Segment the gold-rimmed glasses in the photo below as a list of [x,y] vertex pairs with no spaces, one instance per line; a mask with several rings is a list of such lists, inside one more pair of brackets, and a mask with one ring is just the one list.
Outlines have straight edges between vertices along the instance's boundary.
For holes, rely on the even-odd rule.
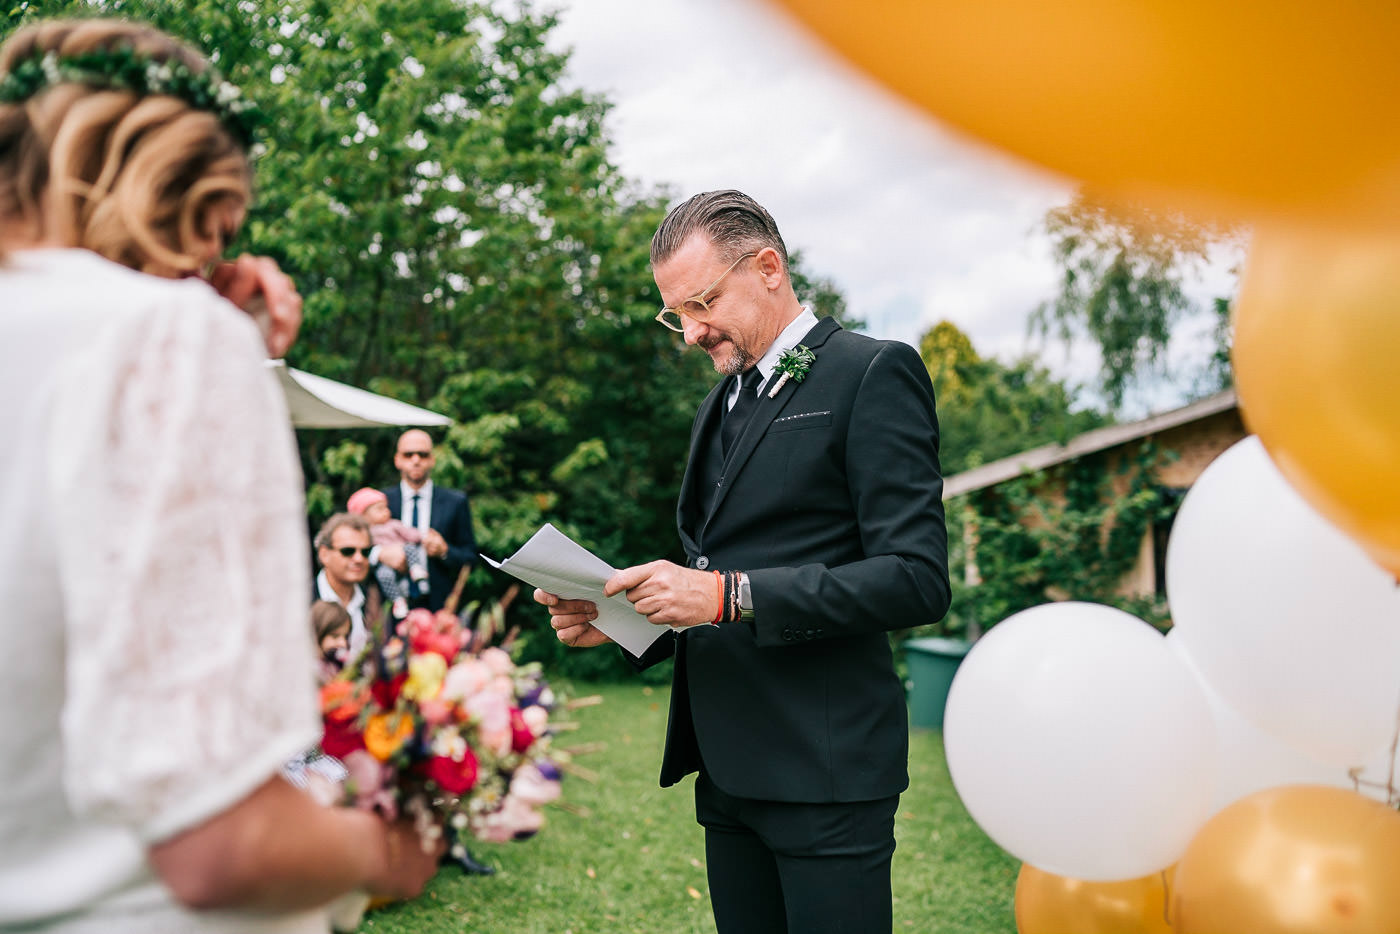
[[756,256],[758,252],[750,252],[739,257],[712,283],[697,295],[684,301],[676,308],[663,307],[654,319],[675,332],[684,332],[683,315],[697,321],[701,320],[710,313],[707,297],[744,259]]

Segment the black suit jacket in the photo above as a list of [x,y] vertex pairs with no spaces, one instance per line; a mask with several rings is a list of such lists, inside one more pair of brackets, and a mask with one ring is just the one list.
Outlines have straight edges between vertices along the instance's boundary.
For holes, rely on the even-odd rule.
[[729,454],[713,491],[697,489],[734,377],[723,380],[702,403],[693,425],[690,456],[678,506],[678,528],[691,568],[747,571],[751,581],[755,621],[690,628],[662,638],[636,663],[645,666],[675,653],[674,683],[661,782],[668,786],[703,764],[716,785],[730,794],[766,800],[816,803],[872,800],[897,794],[907,787],[907,715],[903,688],[895,673],[887,631],[934,622],[946,613],[950,600],[935,400],[926,367],[911,346],[846,332],[832,319],[823,319],[802,339],[816,357],[803,383],[789,382],[771,399],[765,385],[757,408]]
[[[447,554],[441,558],[428,558],[429,584],[428,607],[435,611],[441,608],[455,584],[461,568],[475,562],[477,552],[468,497],[464,492],[448,489],[434,483],[430,503],[430,526],[442,535],[448,547]],[[397,484],[382,490],[388,498],[388,507],[396,519],[402,514],[403,501],[401,487]]]

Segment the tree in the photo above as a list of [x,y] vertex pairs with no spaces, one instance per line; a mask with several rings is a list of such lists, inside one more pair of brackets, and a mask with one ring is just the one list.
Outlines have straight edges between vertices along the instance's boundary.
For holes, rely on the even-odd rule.
[[[1043,335],[1054,333],[1066,340],[1085,335],[1098,346],[1104,367],[1100,388],[1113,407],[1121,405],[1126,390],[1137,380],[1163,374],[1162,361],[1175,324],[1194,307],[1184,288],[1184,279],[1208,262],[1212,244],[1239,239],[1238,229],[1139,204],[1114,203],[1081,188],[1069,204],[1049,211],[1043,222],[1062,273],[1058,295],[1035,311],[1031,325]],[[1229,378],[1218,366],[1219,354],[1206,367],[1213,381]]]
[[965,333],[946,320],[929,329],[920,339],[920,350],[934,386],[940,421],[942,467],[948,475],[1047,443],[1064,442],[1078,434],[1109,422],[1106,416],[1089,410],[1074,410],[1072,390],[1031,359],[1023,358],[1010,364],[980,357]]
[[[33,0],[22,17],[106,13],[146,20],[208,51],[219,67],[270,115],[265,150],[256,162],[256,201],[235,249],[274,256],[296,280],[306,300],[304,328],[288,363],[441,411],[456,421],[439,441],[436,481],[470,491],[481,550],[498,558],[509,554],[549,520],[617,566],[680,555],[673,516],[695,407],[716,379],[706,358],[652,320],[660,303],[648,267],[649,238],[665,212],[665,196],[632,186],[609,160],[605,100],[564,83],[565,56],[546,44],[556,14],[456,0],[290,0]],[[355,487],[392,481],[393,431],[300,433],[312,525],[341,505]],[[538,606],[518,600],[511,614],[538,634],[525,651],[557,662],[563,656]],[[616,653],[568,653],[573,674],[619,665]],[[473,574],[467,596],[486,599],[508,583],[480,567]],[[813,276],[821,304],[843,309],[845,301],[829,282]]]

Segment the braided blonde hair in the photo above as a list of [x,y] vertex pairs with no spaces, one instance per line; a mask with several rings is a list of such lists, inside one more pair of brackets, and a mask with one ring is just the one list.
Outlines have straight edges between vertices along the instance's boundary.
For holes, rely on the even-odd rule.
[[[196,109],[176,98],[62,81],[19,103],[0,103],[0,224],[24,231],[31,239],[90,249],[111,260],[142,271],[171,276],[198,273],[209,244],[227,233],[216,228],[230,209],[240,215],[251,196],[250,168],[244,150],[213,113]],[[63,57],[123,47],[156,63],[177,61],[197,73],[210,67],[196,52],[152,27],[116,20],[52,20],[18,30],[0,49],[0,74],[8,73],[16,63],[48,52]]]

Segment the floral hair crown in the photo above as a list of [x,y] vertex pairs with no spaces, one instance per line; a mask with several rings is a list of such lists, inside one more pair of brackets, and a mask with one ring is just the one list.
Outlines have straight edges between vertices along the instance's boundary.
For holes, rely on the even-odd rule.
[[214,114],[231,134],[247,149],[253,145],[261,115],[255,104],[242,96],[241,91],[212,68],[197,73],[178,60],[155,61],[125,46],[60,57],[51,51],[16,63],[7,74],[0,76],[0,103],[18,103],[29,99],[46,89],[62,83],[80,83],[100,88],[126,90],[141,95],[166,95],[178,98],[193,108]]

